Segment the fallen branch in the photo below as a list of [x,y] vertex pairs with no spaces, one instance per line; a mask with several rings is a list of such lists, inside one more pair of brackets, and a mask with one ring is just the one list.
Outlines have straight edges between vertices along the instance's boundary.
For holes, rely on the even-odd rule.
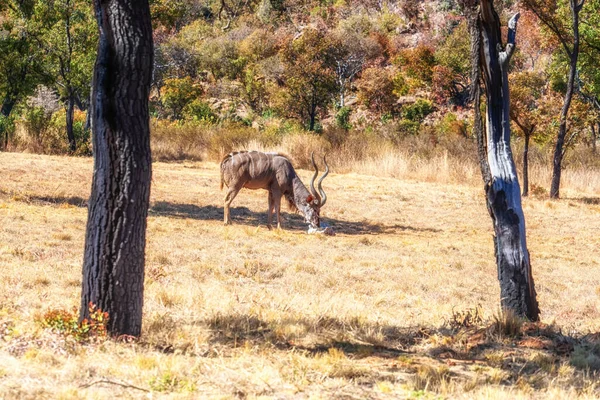
[[150,392],[151,391],[137,386],[118,382],[106,379],[99,379],[101,380],[94,381],[90,383],[78,386],[80,387],[78,388],[88,388],[95,385],[100,384],[108,384],[120,386],[126,388],[130,388],[146,392]]

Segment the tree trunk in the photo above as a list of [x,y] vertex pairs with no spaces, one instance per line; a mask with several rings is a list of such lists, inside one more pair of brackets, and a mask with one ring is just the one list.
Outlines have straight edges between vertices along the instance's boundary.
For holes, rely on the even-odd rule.
[[[11,96],[7,95],[4,100],[1,107],[0,111],[0,115],[5,118],[9,117],[17,101]],[[9,136],[9,132],[2,123],[0,126],[0,140],[3,144],[2,148],[6,151],[8,148]]]
[[523,154],[523,191],[522,196],[527,198],[528,194],[529,185],[528,168],[528,156],[530,140],[531,136],[533,132],[533,129],[524,132],[525,140]]
[[67,103],[66,122],[66,126],[67,136],[69,144],[69,149],[72,154],[76,151],[76,140],[74,134],[73,128],[74,110],[74,105],[75,101],[74,99],[74,95],[70,89],[69,90]]
[[[595,128],[596,124],[594,121],[591,125],[591,142],[592,152],[595,154],[597,150],[597,143],[596,143],[598,135]],[[599,131],[600,129],[600,123],[599,121],[598,125]]]
[[314,131],[316,121],[317,105],[315,100],[315,96],[313,94],[311,105],[310,103],[309,118],[309,131]]
[[143,293],[146,222],[149,203],[151,172],[148,101],[153,61],[152,30],[148,0],[95,0],[94,4],[100,35],[94,75],[92,103],[92,119],[94,150],[94,172],[89,206],[84,255],[80,319],[89,318],[89,303],[109,313],[108,331],[114,336],[123,335],[139,336],[141,332]]
[[570,0],[570,4],[572,17],[573,41],[573,46],[570,52],[568,52],[569,62],[569,72],[566,92],[562,109],[561,109],[559,129],[553,157],[553,170],[550,193],[550,198],[557,199],[560,195],[560,184],[562,168],[562,162],[564,154],[564,146],[567,129],[567,119],[572,99],[577,71],[577,65],[579,53],[579,12],[583,3],[581,1],[581,6],[574,1],[576,0]]
[[504,52],[501,37],[500,20],[494,9],[492,0],[481,0],[479,17],[480,41],[480,60],[473,60],[480,63],[486,91],[486,101],[487,159],[491,180],[485,187],[488,208],[493,222],[496,259],[501,290],[501,305],[504,310],[510,310],[515,314],[535,321],[539,319],[539,312],[526,242],[525,222],[521,202],[521,194],[516,170],[510,146],[509,94],[508,85],[508,64],[514,50],[518,14],[509,20],[508,42]]

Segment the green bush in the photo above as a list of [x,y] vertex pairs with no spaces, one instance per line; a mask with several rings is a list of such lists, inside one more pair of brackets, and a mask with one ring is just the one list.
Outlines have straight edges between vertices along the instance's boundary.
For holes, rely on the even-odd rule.
[[352,126],[350,123],[350,116],[351,110],[349,107],[345,106],[339,109],[336,114],[335,118],[336,122],[336,126],[345,130],[348,130],[352,128]]
[[436,130],[441,134],[445,136],[457,136],[468,137],[468,127],[467,123],[457,118],[456,114],[452,113],[446,113],[436,126]]
[[212,124],[217,122],[218,117],[215,113],[211,108],[209,104],[199,99],[195,99],[189,103],[184,107],[183,114],[184,118],[191,121],[198,122],[207,123]]
[[415,122],[422,122],[426,116],[433,112],[434,108],[432,102],[422,99],[418,99],[415,103],[411,104],[403,105],[401,114],[403,118],[410,121]]

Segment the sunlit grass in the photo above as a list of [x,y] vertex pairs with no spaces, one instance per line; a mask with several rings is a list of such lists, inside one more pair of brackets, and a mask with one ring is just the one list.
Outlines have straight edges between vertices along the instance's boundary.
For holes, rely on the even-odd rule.
[[[583,336],[600,329],[600,223],[596,175],[590,174],[582,187],[565,178],[566,200],[550,201],[538,195],[524,200],[530,254],[543,321],[555,325],[534,327],[498,312],[499,290],[493,252],[491,221],[487,215],[477,169],[449,156],[427,161],[391,154],[342,174],[335,168],[323,185],[330,199],[321,214],[337,233],[336,237],[307,235],[301,220],[285,213],[284,231],[266,230],[266,191],[242,191],[233,203],[233,226],[223,226],[218,164],[209,162],[155,163],[147,240],[143,336],[132,344],[113,340],[84,346],[40,327],[34,317],[49,309],[79,307],[86,206],[92,170],[92,159],[0,153],[0,328],[3,335],[0,344],[0,392],[11,398],[149,397],[204,398],[222,397],[333,398],[465,397],[470,398],[592,398],[599,395],[595,376],[600,354],[593,335]],[[298,170],[306,183],[312,171]]]

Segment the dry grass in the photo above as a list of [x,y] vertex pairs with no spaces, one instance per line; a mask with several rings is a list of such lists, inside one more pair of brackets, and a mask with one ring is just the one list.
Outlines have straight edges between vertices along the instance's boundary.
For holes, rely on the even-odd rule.
[[[561,202],[534,196],[524,201],[533,271],[544,324],[523,324],[498,314],[499,290],[493,255],[491,221],[487,215],[477,174],[449,156],[430,163],[395,156],[377,161],[390,164],[387,171],[365,163],[361,171],[374,174],[341,173],[336,168],[324,184],[330,199],[322,214],[338,235],[333,237],[307,236],[300,217],[287,214],[286,231],[266,230],[266,193],[243,191],[234,202],[233,226],[223,227],[217,164],[207,162],[155,163],[148,231],[144,331],[139,343],[102,342],[83,346],[39,327],[34,317],[50,308],[70,309],[79,304],[82,254],[92,159],[0,153],[0,357],[0,392],[3,398],[143,398],[150,394],[155,398],[500,398],[594,398],[600,396],[595,369],[599,369],[600,351],[596,332],[600,332],[600,194],[598,174],[566,178]],[[306,181],[312,173],[301,169],[300,174]]]

